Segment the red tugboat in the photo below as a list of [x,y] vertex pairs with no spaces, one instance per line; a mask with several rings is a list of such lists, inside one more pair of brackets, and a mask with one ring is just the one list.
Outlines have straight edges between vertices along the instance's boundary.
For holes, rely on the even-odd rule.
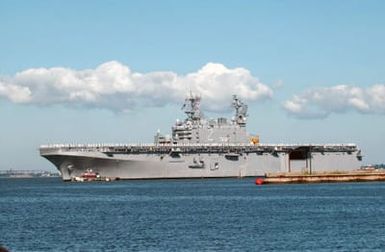
[[84,179],[84,181],[92,181],[96,180],[100,178],[100,175],[92,170],[93,169],[87,169],[86,172],[82,173],[80,177]]
[[115,180],[116,180],[120,179],[118,178],[102,177],[99,173],[95,172],[91,169],[89,168],[79,176],[75,176],[71,178],[71,181],[82,182],[102,181],[106,181],[107,182]]

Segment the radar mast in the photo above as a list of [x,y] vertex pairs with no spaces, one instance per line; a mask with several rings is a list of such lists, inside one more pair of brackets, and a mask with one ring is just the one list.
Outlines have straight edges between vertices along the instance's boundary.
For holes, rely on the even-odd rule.
[[187,121],[195,122],[199,122],[201,120],[202,116],[202,112],[200,111],[200,107],[201,97],[197,95],[193,95],[190,91],[190,96],[184,100],[186,101],[182,107],[182,111],[183,109],[187,116]]
[[244,127],[246,126],[247,112],[248,106],[241,101],[236,95],[233,95],[233,100],[232,104],[235,109],[235,116],[234,120],[239,126]]

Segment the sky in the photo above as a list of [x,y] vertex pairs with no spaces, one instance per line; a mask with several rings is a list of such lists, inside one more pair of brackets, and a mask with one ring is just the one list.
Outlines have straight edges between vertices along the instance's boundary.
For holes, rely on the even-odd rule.
[[364,156],[363,164],[385,163],[385,45],[385,2],[370,0],[309,1],[281,0],[257,1],[121,1],[115,0],[95,1],[36,1],[0,0],[0,170],[17,169],[55,170],[54,166],[39,155],[38,149],[41,144],[60,143],[151,143],[157,130],[167,134],[176,119],[185,119],[181,106],[186,95],[191,91],[202,96],[202,108],[207,117],[232,116],[231,97],[235,93],[249,105],[248,132],[259,135],[262,143],[357,143]]

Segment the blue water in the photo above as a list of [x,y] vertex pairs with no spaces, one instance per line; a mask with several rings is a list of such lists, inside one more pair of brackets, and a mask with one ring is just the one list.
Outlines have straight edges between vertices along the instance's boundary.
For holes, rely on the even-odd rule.
[[229,179],[122,181],[106,183],[65,183],[55,178],[44,178],[40,179],[0,179],[0,244],[12,251],[218,251],[362,251],[385,251],[385,183],[306,184],[298,185],[270,185],[256,186],[253,179]]

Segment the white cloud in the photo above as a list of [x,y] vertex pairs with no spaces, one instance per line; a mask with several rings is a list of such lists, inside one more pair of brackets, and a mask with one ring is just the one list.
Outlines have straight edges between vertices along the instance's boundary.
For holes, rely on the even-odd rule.
[[49,68],[33,68],[18,73],[11,77],[0,78],[0,97],[6,98],[15,103],[34,104],[42,105],[61,104],[73,106],[81,106],[105,108],[117,111],[131,110],[138,106],[160,106],[170,103],[181,103],[190,90],[195,93],[202,95],[203,105],[208,109],[215,111],[225,110],[229,107],[231,96],[235,94],[247,101],[257,101],[272,98],[273,91],[267,86],[251,75],[247,69],[241,68],[230,69],[221,64],[215,63],[208,63],[196,72],[182,75],[167,71],[144,73],[133,72],[129,67],[115,61],[103,63],[94,69],[76,70],[61,67]]
[[29,88],[11,84],[4,83],[0,80],[0,96],[4,96],[6,97],[13,102],[18,103],[28,102],[29,101],[31,96],[31,92]]
[[337,85],[337,86],[308,90],[299,95],[295,95],[292,99],[286,101],[283,105],[284,109],[290,114],[298,118],[322,118],[326,117],[332,113],[342,113],[353,110],[362,113],[385,113],[385,85],[381,84],[377,84],[367,88],[356,87],[349,85]]

